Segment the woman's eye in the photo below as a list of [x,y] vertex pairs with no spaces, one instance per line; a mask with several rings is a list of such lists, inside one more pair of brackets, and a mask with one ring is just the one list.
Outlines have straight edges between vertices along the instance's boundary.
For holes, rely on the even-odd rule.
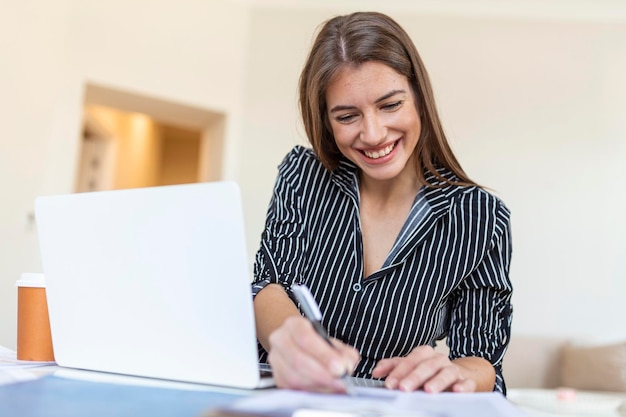
[[402,103],[402,101],[397,101],[395,102],[386,104],[382,106],[382,109],[385,110],[394,110],[400,107]]
[[348,123],[353,120],[354,120],[355,116],[356,115],[350,114],[346,114],[348,115],[343,115],[337,116],[336,120],[341,123]]

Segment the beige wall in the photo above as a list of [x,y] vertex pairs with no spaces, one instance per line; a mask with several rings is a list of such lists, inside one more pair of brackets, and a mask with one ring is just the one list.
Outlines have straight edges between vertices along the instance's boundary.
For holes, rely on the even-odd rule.
[[64,73],[70,64],[71,56],[67,42],[69,35],[69,12],[72,2],[61,0],[54,3],[43,1],[12,2],[10,7],[3,5],[0,15],[0,52],[2,63],[0,68],[0,112],[2,119],[2,133],[0,137],[0,191],[2,195],[0,207],[0,345],[14,347],[16,338],[16,296],[15,281],[23,271],[40,271],[36,234],[29,215],[32,211],[34,197],[40,193],[47,153],[46,137],[53,124],[54,115],[59,113],[55,108],[63,83]]
[[[553,7],[547,15],[524,13],[525,18],[515,18],[515,10],[496,16],[485,7],[432,11],[434,2],[426,2],[422,12],[404,11],[397,1],[388,9],[412,34],[430,70],[445,126],[460,158],[472,177],[494,188],[513,210],[515,310],[514,333],[571,334],[599,337],[626,337],[617,317],[625,317],[626,269],[626,202],[621,183],[626,170],[625,74],[626,14],[612,13],[561,17]],[[4,7],[0,19],[0,52],[3,63],[0,67],[0,110],[4,116],[0,158],[0,188],[3,194],[0,217],[0,345],[15,347],[15,281],[21,272],[41,270],[34,226],[27,218],[36,195],[71,192],[75,179],[84,83],[88,81],[225,113],[225,155],[222,176],[239,181],[243,190],[251,258],[257,244],[278,163],[291,146],[303,142],[297,114],[295,89],[298,73],[317,24],[335,12],[313,7],[264,7],[258,3],[209,0],[164,1],[27,0]]]

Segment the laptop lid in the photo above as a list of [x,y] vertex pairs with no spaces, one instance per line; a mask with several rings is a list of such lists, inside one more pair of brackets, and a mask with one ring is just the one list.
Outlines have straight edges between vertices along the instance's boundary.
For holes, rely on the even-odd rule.
[[253,389],[260,385],[254,318],[244,234],[242,205],[238,186],[233,181],[194,184],[40,197],[36,199],[35,209],[43,271],[45,275],[51,328],[55,357],[59,366],[190,382]]

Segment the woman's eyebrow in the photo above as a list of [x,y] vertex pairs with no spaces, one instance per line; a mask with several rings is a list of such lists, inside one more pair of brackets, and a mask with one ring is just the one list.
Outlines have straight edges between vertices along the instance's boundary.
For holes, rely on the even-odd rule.
[[330,110],[330,114],[331,113],[339,111],[352,110],[356,109],[356,106],[344,105],[337,105]]
[[397,94],[402,94],[402,93],[406,94],[406,90],[400,89],[396,89],[398,90],[393,90],[379,98],[374,102],[377,103],[378,103],[392,97],[393,96]]
[[[375,100],[375,103],[379,103],[392,97],[395,95],[400,94],[406,94],[406,90],[400,89],[396,90],[393,90],[385,94],[379,98]],[[338,105],[330,109],[330,114],[331,113],[339,111],[352,110],[356,109],[356,106],[348,105]]]

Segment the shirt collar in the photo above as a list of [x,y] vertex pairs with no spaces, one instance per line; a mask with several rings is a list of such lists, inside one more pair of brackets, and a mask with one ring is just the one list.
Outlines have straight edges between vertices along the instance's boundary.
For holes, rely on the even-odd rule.
[[356,165],[346,158],[342,157],[336,169],[332,171],[331,176],[332,181],[357,202],[359,201],[358,193],[358,169]]
[[[450,181],[454,182],[459,180],[457,176],[450,170],[444,167],[440,166],[436,168],[438,176],[425,169],[424,176],[426,181],[430,186],[426,187],[425,194],[431,205],[438,206],[441,200],[450,200],[459,189],[459,187],[451,184]],[[336,169],[331,173],[333,182],[351,196],[358,200],[358,169],[356,165],[345,157],[342,157]]]

